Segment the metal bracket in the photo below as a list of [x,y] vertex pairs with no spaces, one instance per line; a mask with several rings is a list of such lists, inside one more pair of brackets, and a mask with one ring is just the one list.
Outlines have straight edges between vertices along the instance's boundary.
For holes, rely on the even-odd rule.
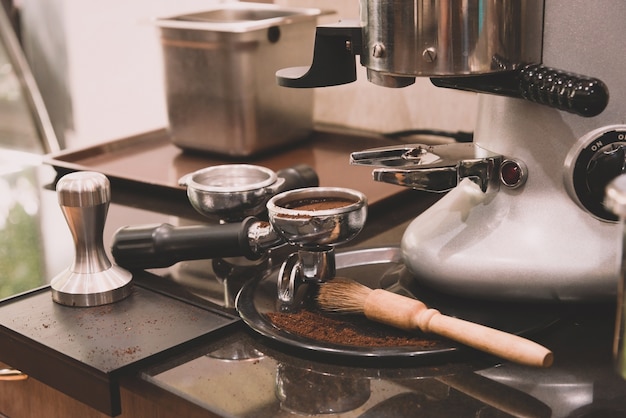
[[352,153],[350,163],[354,165],[371,165],[377,167],[373,172],[374,180],[431,192],[445,192],[457,186],[463,178],[468,178],[478,184],[483,192],[497,191],[499,187],[499,168],[504,156],[492,153],[479,147],[472,143],[456,143],[435,145],[409,144],[402,146],[376,148]]

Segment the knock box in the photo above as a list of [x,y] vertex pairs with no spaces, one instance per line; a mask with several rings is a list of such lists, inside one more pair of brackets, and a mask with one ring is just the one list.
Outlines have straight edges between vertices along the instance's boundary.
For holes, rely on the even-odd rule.
[[307,64],[312,55],[317,18],[321,13],[320,9],[288,8],[267,4],[238,2],[222,5],[218,9],[157,20],[163,51],[166,99],[170,134],[173,143],[181,148],[237,156],[250,156],[265,150],[306,138],[313,130],[313,91],[309,89],[293,89],[277,86],[275,72],[282,68]]

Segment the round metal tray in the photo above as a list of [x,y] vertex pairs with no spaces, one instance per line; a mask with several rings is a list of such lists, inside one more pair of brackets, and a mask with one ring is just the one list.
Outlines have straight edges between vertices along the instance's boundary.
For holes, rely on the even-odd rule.
[[[381,288],[411,297],[418,298],[428,306],[437,309],[446,315],[453,316],[519,335],[528,335],[543,329],[556,322],[559,318],[561,309],[554,305],[471,300],[439,293],[419,285],[403,265],[399,247],[385,247],[336,253],[337,276],[348,277],[372,288]],[[251,280],[244,285],[236,298],[236,307],[243,321],[256,332],[271,339],[300,349],[311,350],[321,353],[368,358],[402,358],[407,357],[429,359],[456,354],[464,347],[452,341],[440,339],[426,347],[399,346],[395,347],[380,347],[341,345],[303,337],[276,326],[268,317],[266,313],[281,311],[281,306],[277,299],[277,269],[270,274],[260,279]]]

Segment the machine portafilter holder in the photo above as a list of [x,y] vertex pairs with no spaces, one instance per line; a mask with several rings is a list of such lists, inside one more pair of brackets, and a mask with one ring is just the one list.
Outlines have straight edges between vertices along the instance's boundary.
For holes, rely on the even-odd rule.
[[64,271],[52,279],[51,284],[52,297],[55,302],[68,306],[85,307],[96,306],[116,302],[131,294],[132,274],[124,269],[111,263],[103,247],[103,232],[111,196],[109,180],[101,173],[84,171],[67,174],[58,181],[56,188],[60,206],[70,229],[75,245],[75,257],[73,263]]
[[269,220],[275,232],[290,244],[298,248],[297,252],[290,254],[280,268],[277,286],[278,300],[287,305],[294,304],[299,286],[304,283],[320,283],[334,278],[336,273],[334,247],[352,240],[363,228],[367,215],[367,200],[365,195],[360,192],[345,188],[317,187],[288,191],[275,196],[268,201],[267,205]]

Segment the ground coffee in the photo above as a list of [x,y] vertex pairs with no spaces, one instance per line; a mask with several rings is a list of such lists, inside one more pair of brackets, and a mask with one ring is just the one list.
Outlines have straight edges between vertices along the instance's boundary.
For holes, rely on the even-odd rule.
[[442,344],[442,340],[436,337],[419,332],[410,333],[371,321],[360,315],[345,315],[324,313],[314,309],[302,309],[297,312],[271,312],[266,314],[270,321],[277,327],[284,331],[319,342],[323,342],[346,346],[361,347],[415,347],[415,349],[434,349]]
[[352,200],[340,198],[334,198],[328,197],[326,198],[310,199],[306,199],[294,201],[289,203],[285,205],[286,208],[295,210],[312,211],[327,210],[332,209],[336,209],[348,206],[357,202]]

